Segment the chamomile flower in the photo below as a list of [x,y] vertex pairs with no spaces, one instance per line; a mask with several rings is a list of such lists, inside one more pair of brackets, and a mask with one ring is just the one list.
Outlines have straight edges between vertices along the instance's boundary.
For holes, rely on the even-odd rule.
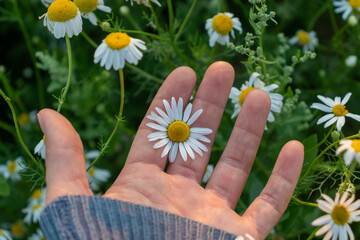
[[335,10],[334,8],[335,13],[342,13],[342,17],[344,21],[345,20],[348,19],[350,15],[354,12],[360,11],[360,0],[342,0],[338,1],[334,1],[333,4],[335,8]]
[[246,233],[245,236],[246,237],[240,236],[238,236],[234,239],[237,240],[255,240],[251,235]]
[[24,217],[24,222],[28,224],[35,223],[36,223],[39,221],[40,215],[42,211],[44,208],[44,204],[40,203],[39,203],[35,205],[30,205],[23,209],[22,212],[26,214],[25,219]]
[[318,236],[325,234],[324,239],[329,239],[332,237],[333,240],[340,239],[347,239],[354,240],[355,238],[351,228],[349,224],[360,221],[360,213],[359,209],[360,205],[360,199],[354,202],[355,198],[354,193],[348,200],[348,192],[345,192],[340,199],[340,194],[336,192],[335,200],[331,199],[328,195],[322,193],[322,197],[326,200],[317,200],[318,205],[319,209],[327,213],[327,215],[322,216],[313,221],[312,224],[314,226],[322,226],[314,235]]
[[126,33],[118,32],[112,32],[104,39],[95,52],[94,58],[94,62],[96,63],[100,62],[100,66],[105,67],[108,71],[112,66],[114,70],[118,70],[125,67],[125,61],[136,65],[143,55],[139,49],[143,50],[147,49],[144,42],[139,39],[129,37]]
[[348,56],[345,60],[345,63],[347,67],[351,68],[355,67],[357,63],[357,59],[358,59],[356,55],[352,55]]
[[45,135],[43,135],[43,139],[40,140],[39,143],[35,146],[34,153],[40,155],[42,159],[44,159],[45,161],[46,153],[46,148],[45,143],[46,145],[45,139]]
[[47,191],[46,187],[42,188],[41,188],[34,190],[29,200],[29,206],[33,206],[39,204],[37,203],[43,204],[45,203],[46,195],[46,191]]
[[88,179],[90,184],[90,188],[95,191],[98,191],[100,187],[101,184],[108,181],[108,180],[111,176],[111,174],[109,170],[103,169],[92,167],[91,167],[89,171],[87,173]]
[[219,13],[212,18],[207,20],[205,25],[205,29],[207,30],[209,37],[210,35],[209,43],[210,47],[213,47],[217,41],[220,45],[225,45],[229,44],[230,40],[230,33],[233,38],[235,38],[235,33],[234,29],[240,32],[241,35],[242,31],[242,27],[241,23],[237,17],[233,17],[233,14],[228,12],[224,12],[226,13]]
[[[137,2],[139,4],[143,4],[148,7],[149,7],[149,1],[151,0],[130,0],[131,1],[131,5],[133,5],[133,1]],[[161,6],[161,4],[156,0],[152,0],[150,1],[158,5],[159,6]],[[129,0],[127,0],[125,0],[127,1]]]
[[249,81],[247,81],[242,85],[240,90],[234,87],[231,90],[229,97],[234,105],[234,112],[230,118],[235,118],[239,113],[241,109],[243,103],[246,97],[249,92],[255,89],[261,89],[268,93],[270,97],[271,102],[271,106],[267,121],[272,123],[275,119],[273,112],[280,113],[283,103],[283,96],[277,93],[271,93],[280,86],[273,84],[266,86],[264,82],[259,79],[260,73],[255,72],[250,75]]
[[80,11],[77,7],[72,1],[68,0],[56,0],[52,2],[48,8],[47,13],[44,14],[44,20],[43,22],[44,26],[48,28],[50,32],[54,34],[56,39],[62,38],[66,35],[71,38],[73,35],[77,36],[82,30],[82,20]]
[[22,238],[26,231],[26,229],[22,221],[18,221],[20,222],[17,222],[11,225],[11,231],[12,235],[16,238]]
[[214,165],[210,164],[208,164],[208,165],[205,172],[202,182],[205,183],[207,183],[210,178],[212,174],[214,169]]
[[8,160],[6,165],[0,165],[0,173],[2,173],[6,179],[10,179],[14,181],[17,181],[21,180],[21,177],[19,173],[23,168],[22,165],[23,163],[24,165],[22,157],[19,157],[14,160]]
[[45,238],[44,234],[40,228],[38,228],[36,232],[37,233],[35,233],[30,236],[29,240],[45,240]]
[[11,234],[8,230],[2,229],[0,229],[0,240],[12,240]]
[[190,102],[183,112],[183,99],[179,98],[178,103],[173,96],[170,105],[167,100],[163,100],[164,108],[165,106],[166,113],[158,107],[155,108],[159,115],[154,112],[147,116],[147,118],[157,123],[147,123],[146,126],[159,131],[149,134],[147,137],[150,142],[160,140],[154,145],[154,149],[165,147],[160,157],[164,158],[169,152],[169,161],[174,162],[179,150],[184,161],[187,161],[187,154],[190,158],[195,159],[194,151],[202,157],[203,155],[202,151],[207,152],[208,150],[204,144],[199,141],[210,143],[210,139],[204,136],[212,133],[213,132],[210,128],[192,127],[191,126],[199,117],[204,109],[200,109],[191,115],[192,105]]
[[360,166],[360,139],[355,139],[351,140],[347,139],[346,140],[342,140],[340,141],[340,145],[336,151],[336,155],[338,155],[343,152],[345,151],[343,158],[344,158],[344,161],[347,166],[351,165],[352,161],[355,160],[357,161]]
[[353,114],[351,113],[347,110],[345,105],[348,101],[352,93],[348,92],[343,99],[342,101],[340,97],[335,97],[334,101],[330,98],[319,95],[317,96],[325,105],[321,103],[314,103],[309,107],[313,108],[318,109],[324,112],[325,112],[329,113],[320,118],[317,122],[318,125],[323,123],[326,122],[324,126],[324,128],[326,128],[330,126],[336,122],[336,126],[338,131],[342,131],[341,130],[345,123],[345,116],[350,117],[358,121],[360,121],[360,115]]
[[318,39],[316,35],[316,32],[313,31],[307,32],[303,30],[298,30],[295,35],[291,39],[290,37],[289,43],[293,45],[298,44],[302,46],[303,48],[303,52],[309,51],[313,51],[318,44]]
[[104,5],[104,1],[102,0],[74,0],[74,2],[79,9],[83,18],[89,19],[89,20],[93,25],[97,25],[97,18],[95,14],[92,12],[94,11],[97,9],[98,9],[104,12],[109,13],[111,12],[111,8],[107,6]]

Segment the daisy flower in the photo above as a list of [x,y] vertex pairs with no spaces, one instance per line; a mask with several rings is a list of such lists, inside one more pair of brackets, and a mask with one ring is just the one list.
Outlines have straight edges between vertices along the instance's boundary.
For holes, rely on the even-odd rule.
[[44,202],[45,204],[46,192],[47,190],[45,186],[44,188],[40,188],[35,190],[32,194],[29,200],[29,205],[33,206],[38,204],[39,203],[43,204]]
[[22,212],[26,214],[25,219],[24,217],[24,222],[28,224],[35,223],[36,223],[39,221],[40,215],[42,211],[44,208],[44,204],[40,203],[37,204],[32,206],[33,205],[30,205],[23,209]]
[[212,18],[206,20],[205,29],[207,30],[209,37],[210,35],[209,43],[210,47],[213,47],[217,41],[220,45],[225,45],[229,44],[230,40],[229,33],[234,39],[235,37],[234,29],[240,32],[241,35],[242,31],[242,27],[241,23],[237,17],[233,18],[233,14],[228,12],[224,12],[226,13],[219,13]]
[[163,101],[166,113],[161,109],[157,107],[155,108],[159,115],[154,112],[147,116],[147,118],[157,123],[146,123],[147,126],[158,131],[152,133],[147,136],[150,142],[160,140],[154,145],[154,149],[160,148],[165,146],[163,151],[160,157],[165,157],[169,152],[169,161],[174,162],[179,150],[180,154],[184,161],[187,161],[187,154],[193,159],[195,159],[194,151],[203,157],[202,151],[207,152],[208,150],[206,146],[199,141],[210,143],[210,139],[204,136],[212,133],[213,132],[210,128],[190,127],[199,117],[204,109],[200,109],[191,115],[192,105],[190,102],[183,112],[183,99],[179,97],[178,104],[174,97],[171,98],[171,107],[168,101],[164,100]]
[[87,174],[91,189],[95,191],[98,191],[102,182],[107,182],[111,175],[110,171],[103,169],[92,167],[91,167]]
[[23,164],[23,160],[22,157],[19,157],[14,160],[8,160],[6,165],[0,165],[0,173],[2,173],[6,179],[10,179],[9,178],[14,181],[18,181],[21,180],[21,177],[19,173],[23,168],[21,165]]
[[[137,2],[139,4],[143,4],[148,7],[149,7],[149,0],[130,0],[131,1],[131,5],[133,5],[133,1]],[[151,0],[151,2],[153,2],[159,6],[161,6],[161,4],[156,0]],[[127,0],[125,0],[127,1],[129,0]]]
[[12,240],[11,234],[8,230],[2,229],[0,229],[0,240]]
[[273,112],[280,113],[283,103],[283,96],[277,93],[271,93],[280,86],[273,84],[266,86],[264,82],[259,79],[260,73],[255,72],[250,75],[249,81],[247,81],[242,85],[240,90],[234,87],[232,87],[229,97],[234,105],[234,112],[230,118],[235,118],[239,113],[241,109],[243,103],[248,93],[255,89],[261,89],[268,93],[270,97],[271,101],[271,106],[267,121],[272,123],[275,119]]
[[342,140],[340,141],[340,145],[336,151],[336,155],[338,155],[343,152],[345,151],[344,156],[343,156],[345,164],[348,166],[352,163],[353,160],[356,160],[360,165],[360,139],[356,139],[350,140],[346,139],[348,140]]
[[44,234],[40,228],[38,228],[36,232],[37,233],[32,234],[29,239],[30,240],[44,240],[45,238]]
[[329,113],[320,118],[317,122],[318,125],[325,122],[324,128],[326,128],[333,124],[333,123],[337,122],[336,125],[338,131],[341,131],[342,128],[345,123],[345,116],[350,117],[358,121],[360,121],[360,115],[353,114],[348,112],[345,105],[348,101],[352,93],[348,92],[343,99],[342,101],[340,97],[335,97],[334,101],[330,98],[319,95],[316,96],[327,105],[325,105],[321,103],[314,103],[309,107],[313,108],[318,109],[324,112],[325,112]]
[[56,0],[52,2],[48,8],[47,13],[43,14],[44,19],[43,23],[46,28],[46,25],[50,32],[54,34],[56,39],[62,38],[66,35],[71,38],[73,35],[77,36],[82,30],[82,24],[81,13],[77,7],[72,1],[68,0]]
[[46,145],[45,139],[45,135],[43,135],[43,139],[40,140],[39,143],[35,146],[34,153],[40,155],[42,159],[44,159],[45,161],[46,153],[46,148],[45,143]]
[[357,56],[355,55],[351,55],[349,56],[345,59],[345,63],[347,67],[352,68],[356,66],[357,62]]
[[210,164],[208,164],[208,165],[205,172],[202,182],[205,183],[207,183],[211,176],[214,169],[214,165]]
[[303,46],[303,51],[313,51],[318,44],[318,39],[316,35],[316,32],[313,31],[307,32],[303,30],[298,30],[295,35],[291,39],[290,37],[289,43],[292,45],[298,44],[302,46]]
[[104,12],[109,13],[111,12],[111,8],[107,6],[104,5],[104,1],[102,0],[74,0],[75,5],[77,6],[81,13],[82,17],[83,17],[90,20],[89,21],[94,25],[97,25],[97,18],[95,14],[92,12],[94,11],[97,9],[98,9]]
[[26,230],[26,229],[23,223],[20,221],[21,222],[17,222],[11,225],[11,232],[15,238],[20,238],[25,234]]
[[334,8],[335,13],[342,13],[342,17],[344,21],[345,20],[349,18],[353,11],[360,11],[360,1],[358,0],[342,0],[338,1],[334,1],[333,4],[335,8],[335,10]]
[[129,37],[126,33],[116,32],[112,32],[105,38],[96,50],[94,57],[94,62],[96,63],[100,62],[100,66],[105,67],[108,71],[112,66],[115,70],[119,70],[120,68],[124,68],[125,62],[126,61],[129,63],[136,65],[143,55],[139,49],[143,50],[147,49],[144,42],[139,39]]
[[348,239],[349,235],[350,240],[354,240],[355,238],[349,224],[360,221],[360,213],[359,209],[360,205],[360,199],[354,202],[355,198],[354,193],[348,200],[348,194],[346,191],[340,198],[340,194],[336,192],[335,200],[331,199],[328,195],[322,193],[322,197],[326,200],[317,200],[318,205],[319,209],[327,213],[327,214],[318,218],[312,222],[312,226],[322,226],[315,234],[317,237],[326,233],[323,239],[329,239],[332,237],[333,240],[340,239]]

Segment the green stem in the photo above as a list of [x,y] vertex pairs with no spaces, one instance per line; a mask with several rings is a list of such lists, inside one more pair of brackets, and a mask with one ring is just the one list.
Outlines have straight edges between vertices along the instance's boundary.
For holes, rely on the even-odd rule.
[[173,39],[174,37],[174,14],[172,5],[172,1],[171,0],[167,0],[168,9],[169,19],[169,26],[170,38]]
[[126,14],[125,16],[126,18],[135,29],[139,31],[142,31],[141,27],[139,25],[136,21],[135,22],[133,18],[130,14]]
[[308,152],[312,151],[312,150],[317,148],[321,146],[327,139],[331,134],[333,131],[335,127],[335,125],[333,125],[323,139],[316,145],[307,150],[306,152]]
[[348,171],[346,174],[345,180],[344,182],[346,183],[351,182],[351,179],[350,179],[353,173],[356,168],[358,163],[354,160],[354,162],[353,160]]
[[[262,30],[260,35],[259,38],[259,45],[261,53],[261,59],[262,57],[265,61],[265,58],[263,48],[263,34],[264,30]],[[263,61],[262,60],[263,70],[264,80],[266,80],[266,74],[267,72],[266,67],[266,63]]]
[[298,203],[302,205],[314,207],[318,207],[318,204],[307,202],[303,201],[299,199],[294,196],[292,196],[292,199]]
[[17,103],[20,108],[20,109],[22,112],[26,112],[26,109],[23,103],[19,97],[14,93],[13,89],[10,84],[8,79],[5,73],[0,73],[1,76],[0,77],[2,83],[4,87],[5,91],[9,96],[11,98]]
[[313,16],[309,24],[308,25],[307,30],[308,32],[312,30],[313,30],[315,24],[318,19],[329,7],[329,5],[325,4],[324,4]]
[[336,141],[331,144],[320,153],[311,163],[307,170],[304,174],[300,179],[298,182],[298,185],[305,179],[310,172],[312,167],[316,164],[319,159],[330,149],[334,146],[335,146],[342,140],[354,138],[359,137],[359,132],[358,134],[352,135],[348,137],[344,138],[341,139]]
[[59,104],[57,110],[57,112],[60,112],[63,104],[66,100],[66,96],[70,86],[72,73],[72,54],[70,40],[68,36],[66,34],[65,36],[67,48],[68,58],[68,77],[65,88],[62,89],[60,98],[59,99]]
[[149,7],[151,12],[154,19],[155,24],[158,32],[161,33],[162,33],[162,29],[161,28],[156,14],[152,6],[151,1],[149,1]]
[[338,27],[336,21],[333,8],[333,2],[334,1],[330,0],[328,2],[328,7],[330,18],[331,24],[333,28],[334,33],[336,33],[338,31]]
[[114,128],[111,134],[105,144],[102,148],[99,154],[95,160],[91,163],[87,169],[88,172],[96,163],[104,153],[108,147],[117,130],[122,119],[123,110],[124,104],[124,80],[123,69],[119,69],[120,86],[121,96],[119,111],[118,115],[116,116],[117,120]]
[[315,233],[319,230],[321,226],[320,226],[316,228],[309,236],[306,240],[310,240],[314,238],[315,237]]
[[41,170],[44,175],[45,173],[43,166],[33,157],[33,156],[26,146],[22,138],[19,127],[16,112],[11,102],[11,99],[5,95],[1,88],[0,90],[0,94],[4,99],[7,103],[11,110],[16,131],[17,137],[21,145],[27,154],[35,165]]
[[161,84],[163,83],[163,80],[152,75],[133,65],[131,64],[126,63],[126,67],[127,67],[135,71],[141,75],[154,81]]
[[186,16],[175,37],[175,43],[181,35],[181,34],[189,19],[192,13],[195,8],[195,6],[197,2],[197,0],[193,0],[193,2]]
[[167,41],[167,39],[160,37],[154,34],[149,33],[141,31],[133,30],[127,30],[121,29],[122,32],[131,33],[146,35],[159,40],[163,41]]
[[191,60],[187,58],[186,55],[183,54],[177,46],[175,42],[171,40],[170,39],[171,43],[171,44],[175,52],[180,58],[181,59],[191,67],[193,67],[193,65],[191,61],[189,61]]
[[13,6],[17,16],[17,21],[19,25],[25,40],[27,48],[32,62],[36,80],[37,82],[38,91],[40,107],[42,108],[45,106],[44,87],[43,80],[42,80],[40,72],[36,65],[36,61],[35,52],[32,45],[30,38],[30,36],[25,25],[18,6],[17,0],[13,0]]
[[88,43],[95,48],[99,47],[98,46],[88,35],[89,34],[87,34],[83,31],[82,30],[81,34],[85,39],[85,41],[86,39]]

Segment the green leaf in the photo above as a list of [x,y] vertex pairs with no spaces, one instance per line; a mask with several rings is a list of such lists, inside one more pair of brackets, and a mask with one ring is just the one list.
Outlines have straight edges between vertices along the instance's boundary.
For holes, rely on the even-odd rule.
[[0,196],[6,197],[7,196],[10,194],[10,189],[8,184],[5,178],[1,173],[0,176]]

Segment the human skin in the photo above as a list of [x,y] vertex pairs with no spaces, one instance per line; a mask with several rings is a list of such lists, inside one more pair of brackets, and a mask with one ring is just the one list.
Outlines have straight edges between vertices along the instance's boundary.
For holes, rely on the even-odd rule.
[[[167,158],[161,158],[162,149],[153,149],[153,142],[149,143],[147,137],[153,130],[144,124],[151,122],[146,116],[157,107],[163,108],[162,100],[183,97],[185,107],[195,87],[196,76],[193,70],[187,67],[179,67],[171,73],[160,88],[140,126],[133,142],[124,167],[113,184],[102,197],[137,203],[166,211],[242,236],[248,233],[256,239],[265,239],[286,209],[298,180],[302,167],[304,152],[302,144],[296,141],[287,142],[280,152],[270,178],[261,193],[251,204],[241,217],[234,210],[242,192],[253,164],[262,136],[270,108],[270,99],[267,93],[261,90],[253,90],[247,95],[226,147],[220,158],[206,187],[200,185],[212,151],[204,152],[203,156],[196,155],[195,160],[183,161],[179,153],[174,163],[169,164],[165,169]],[[38,114],[39,123],[46,137],[46,177],[47,191],[46,202],[48,203],[61,195],[94,195],[89,187],[81,139],[68,120],[57,112],[49,109],[43,109]],[[225,62],[217,62],[208,67],[193,101],[193,112],[201,108],[204,110],[202,114],[192,126],[210,128],[214,132],[206,136],[212,141],[206,145],[211,150],[234,79],[234,71],[231,65]]]

